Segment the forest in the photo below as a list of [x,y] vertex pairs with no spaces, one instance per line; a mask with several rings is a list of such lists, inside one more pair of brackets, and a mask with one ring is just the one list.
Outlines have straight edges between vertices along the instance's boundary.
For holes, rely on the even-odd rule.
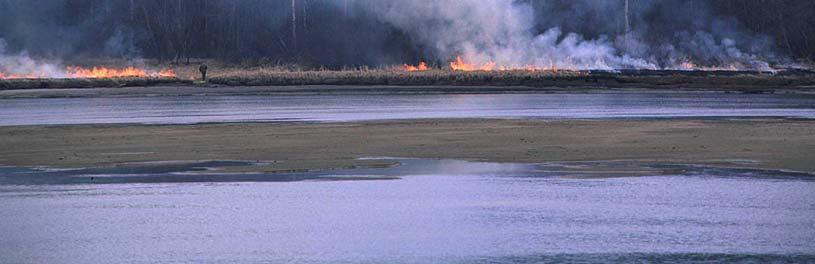
[[[0,4],[0,51],[26,54],[35,57],[75,60],[104,57],[121,58],[142,58],[178,62],[199,58],[238,62],[273,64],[297,64],[315,67],[375,66],[428,61],[432,64],[445,64],[457,50],[450,52],[449,43],[435,41],[423,33],[462,20],[459,13],[481,15],[478,1],[459,1],[293,0],[54,0],[45,1],[2,0]],[[777,56],[800,62],[815,60],[815,36],[811,36],[815,27],[815,1],[807,0],[653,0],[516,0],[507,2],[514,7],[523,6],[518,12],[531,12],[529,29],[536,35],[555,27],[565,33],[557,37],[562,41],[571,32],[579,34],[581,40],[605,40],[617,48],[611,53],[625,53],[614,40],[633,31],[640,45],[657,47],[671,44],[682,50],[684,38],[703,36],[698,32],[709,32],[714,44],[727,43],[722,39],[734,39],[741,52],[752,52],[761,58]],[[490,13],[488,19],[476,19],[475,31],[491,30]],[[633,52],[643,58],[659,57],[662,51]],[[697,41],[693,52],[682,53],[704,58]],[[440,9],[445,11],[423,9],[423,5]],[[451,9],[466,9],[451,15]],[[476,40],[474,47],[484,46]],[[451,34],[441,29],[440,34]]]

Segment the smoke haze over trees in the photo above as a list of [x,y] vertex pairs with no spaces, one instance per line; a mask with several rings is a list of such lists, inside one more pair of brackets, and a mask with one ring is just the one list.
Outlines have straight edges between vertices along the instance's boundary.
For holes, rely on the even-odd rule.
[[712,65],[737,63],[752,68],[761,68],[763,62],[780,63],[794,59],[815,59],[815,0],[629,0],[629,17],[630,31],[626,32],[625,0],[414,0],[80,0],[0,0],[0,39],[4,40],[5,52],[15,54],[23,52],[36,58],[74,60],[105,57],[122,58],[146,58],[183,61],[189,58],[204,58],[265,63],[295,63],[314,67],[377,66],[428,61],[432,64],[442,64],[461,54],[476,61],[493,61],[509,65],[568,63],[584,68],[664,68],[679,65],[685,60]]

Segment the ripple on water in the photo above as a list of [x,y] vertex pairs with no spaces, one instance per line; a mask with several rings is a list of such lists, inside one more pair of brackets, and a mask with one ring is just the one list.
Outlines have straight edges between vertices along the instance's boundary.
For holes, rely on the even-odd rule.
[[[217,175],[219,167],[252,165],[242,161],[221,161],[144,164],[139,168],[104,168],[62,171],[0,168],[0,231],[0,254],[5,262],[66,262],[77,263],[112,262],[154,263],[159,261],[174,262],[424,263],[433,262],[456,263],[598,263],[617,262],[698,263],[721,262],[752,263],[802,263],[815,261],[815,183],[808,175],[761,170],[733,169],[705,166],[636,164],[570,164],[511,164],[439,160],[399,159],[401,166],[375,169],[355,169],[274,175]],[[594,171],[598,168],[623,172],[630,177],[602,177],[579,178],[563,176]],[[653,177],[631,177],[630,171],[671,172]],[[393,177],[395,181],[346,181],[358,178]],[[108,175],[97,180],[107,184],[85,184],[89,175]],[[310,182],[324,178],[331,181]]]

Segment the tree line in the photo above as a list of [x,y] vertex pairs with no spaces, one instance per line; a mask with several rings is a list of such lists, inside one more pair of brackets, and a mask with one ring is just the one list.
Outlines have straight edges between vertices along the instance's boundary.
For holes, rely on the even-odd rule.
[[[49,1],[1,0],[0,5],[0,37],[4,40],[9,51],[25,50],[32,54],[43,56],[72,57],[104,56],[139,57],[181,62],[194,58],[210,58],[231,61],[247,61],[253,63],[296,63],[305,65],[333,67],[392,64],[417,61],[423,58],[424,47],[396,28],[365,13],[377,10],[383,1],[369,0],[60,0]],[[699,6],[718,16],[731,17],[748,32],[770,36],[783,53],[798,59],[815,60],[815,37],[812,29],[815,25],[815,0],[688,0],[666,0],[688,5],[700,2]],[[523,0],[539,6],[554,4],[569,5],[567,0]],[[626,13],[598,15],[615,17],[620,21],[627,21]],[[628,1],[635,6],[644,0],[617,0],[622,7]],[[662,15],[667,16],[672,14],[647,14],[643,17]],[[620,32],[600,32],[611,35]]]

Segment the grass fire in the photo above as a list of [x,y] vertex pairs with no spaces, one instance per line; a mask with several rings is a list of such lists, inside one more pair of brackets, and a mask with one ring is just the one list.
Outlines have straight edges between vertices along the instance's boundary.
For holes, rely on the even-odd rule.
[[[797,20],[780,25],[776,15],[801,16],[791,10],[806,10],[804,2],[776,4],[779,9],[772,19],[746,12],[761,7],[743,3],[692,1],[623,1],[603,0],[601,5],[588,0],[568,1],[561,0],[435,1],[428,2],[385,0],[381,1],[363,0],[262,1],[243,3],[215,0],[205,0],[198,5],[185,1],[155,4],[145,2],[90,0],[88,5],[97,9],[67,9],[69,1],[57,0],[40,7],[23,3],[0,3],[0,88],[5,89],[23,88],[98,87],[118,78],[117,85],[167,84],[202,85],[291,85],[298,84],[331,85],[462,85],[539,86],[578,85],[594,87],[613,87],[657,84],[666,87],[689,87],[716,86],[746,87],[766,84],[801,87],[809,85],[815,43],[804,38],[807,28]],[[30,21],[10,10],[27,10],[29,17],[42,17],[42,21]],[[87,21],[104,22],[100,24],[71,20],[66,17],[87,17]],[[276,10],[267,14],[254,10]]]
[[0,0],[0,264],[13,263],[730,263],[815,263],[815,0]]
[[0,72],[0,79],[37,79],[60,78],[133,78],[137,77],[144,78],[150,77],[157,78],[173,78],[177,76],[172,69],[166,69],[155,71],[151,71],[140,68],[132,67],[132,66],[121,68],[95,67],[85,68],[87,67],[67,66],[64,71],[55,73],[39,72],[9,73]]

